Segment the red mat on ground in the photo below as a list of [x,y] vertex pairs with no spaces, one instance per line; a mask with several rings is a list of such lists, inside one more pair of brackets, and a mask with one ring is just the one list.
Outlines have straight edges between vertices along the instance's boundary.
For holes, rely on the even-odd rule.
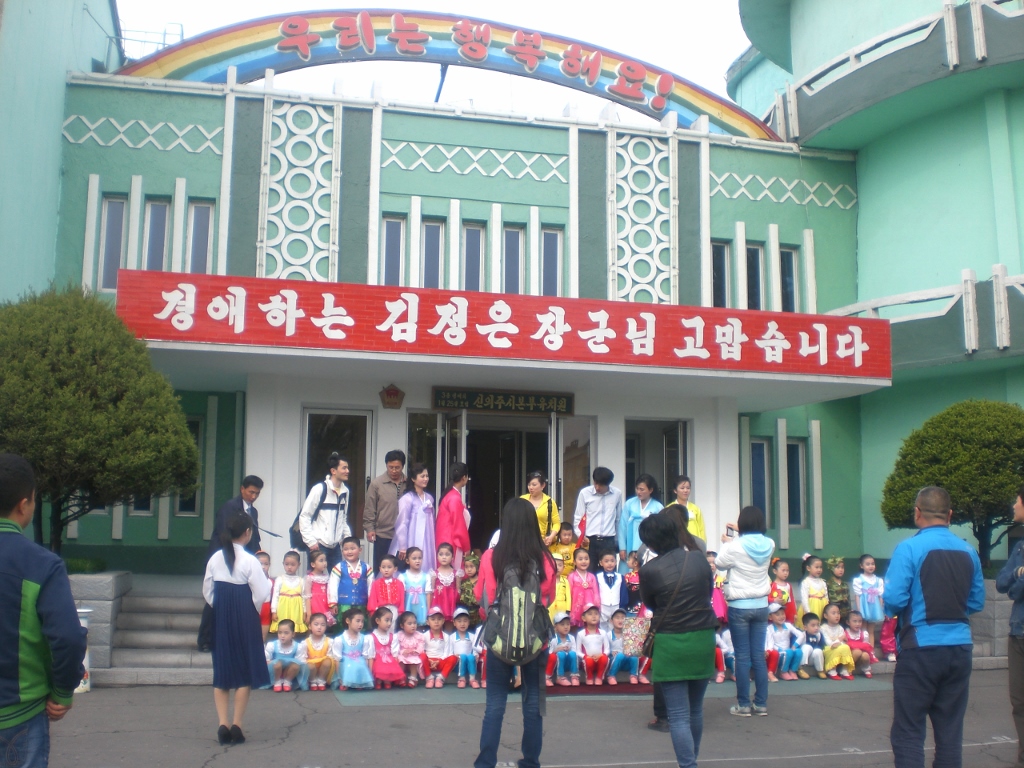
[[603,694],[653,696],[653,686],[649,684],[641,684],[633,685],[626,683],[611,686],[606,683],[600,686],[582,684],[577,687],[555,686],[546,688],[547,696],[570,695],[576,695],[580,694],[595,695]]

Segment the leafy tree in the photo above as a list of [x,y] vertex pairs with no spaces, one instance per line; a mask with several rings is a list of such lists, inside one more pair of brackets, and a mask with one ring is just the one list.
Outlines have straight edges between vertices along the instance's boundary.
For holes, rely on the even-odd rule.
[[[907,437],[901,448],[893,471],[885,482],[881,511],[889,529],[914,527],[914,505],[916,494],[922,487],[933,485],[946,489],[952,498],[953,524],[969,524],[978,543],[980,559],[985,566],[989,565],[992,548],[1006,536],[1013,524],[1012,506],[1024,478],[1024,409],[1015,404],[991,401],[970,400],[953,405],[932,417]],[[1006,528],[993,540],[993,535],[1001,528]]]
[[[22,454],[36,471],[39,499],[50,502],[50,549],[59,553],[65,527],[98,506],[172,492],[189,493],[194,489],[198,470],[198,452],[179,403],[168,381],[153,369],[144,343],[136,339],[105,301],[75,288],[51,290],[0,306],[0,451]],[[37,513],[36,541],[42,543],[42,518]]]

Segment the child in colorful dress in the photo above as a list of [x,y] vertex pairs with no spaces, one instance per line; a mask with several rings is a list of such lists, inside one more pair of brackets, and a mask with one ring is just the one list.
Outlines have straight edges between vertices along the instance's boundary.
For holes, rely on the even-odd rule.
[[841,617],[841,622],[845,623],[851,607],[849,591],[849,587],[843,580],[845,573],[845,564],[842,558],[833,555],[826,561],[831,574],[827,581],[828,602],[839,606]]
[[719,572],[715,562],[718,553],[713,551],[708,551],[706,555],[711,571],[713,579],[712,602],[712,607],[720,623],[727,623],[728,619],[727,603],[724,597],[723,587],[725,580],[725,574]]
[[456,666],[458,661],[452,650],[451,637],[443,631],[444,620],[444,614],[439,606],[433,605],[429,610],[427,619],[428,629],[423,633],[425,644],[425,649],[422,657],[423,663],[423,673],[426,678],[425,688],[442,688],[448,676]]
[[776,557],[772,562],[771,570],[774,577],[769,594],[769,603],[777,603],[783,607],[785,615],[785,621],[791,624],[795,624],[796,616],[796,606],[792,586],[788,583],[789,571],[788,562]]
[[371,616],[376,614],[377,609],[383,606],[388,608],[392,615],[392,623],[396,620],[400,612],[399,606],[405,606],[405,587],[401,580],[395,577],[396,565],[396,558],[391,555],[385,555],[381,560],[378,577],[372,580],[369,587],[367,610],[371,612]]
[[328,588],[328,603],[333,613],[339,617],[352,607],[359,607],[365,609],[368,601],[368,588],[369,566],[360,560],[361,544],[355,537],[346,537],[342,543],[342,561],[331,570]]
[[305,623],[303,594],[304,578],[297,573],[300,565],[300,558],[298,553],[294,551],[288,551],[283,558],[284,573],[275,580],[271,598],[271,616],[270,633],[276,633],[281,620],[288,619],[293,623],[293,632],[304,633],[308,630]]
[[453,623],[455,628],[451,636],[452,653],[458,659],[458,688],[465,688],[468,680],[470,688],[479,688],[480,685],[476,678],[477,669],[476,652],[477,632],[470,629],[470,611],[462,606],[458,606],[454,612]]
[[586,603],[582,608],[583,629],[576,636],[578,655],[582,662],[586,675],[586,685],[602,685],[609,663],[610,644],[607,634],[600,630],[600,607],[594,603]]
[[424,637],[418,629],[416,615],[410,611],[405,611],[399,615],[397,636],[399,649],[397,659],[406,676],[405,687],[414,688],[418,684],[425,645]]
[[427,624],[427,610],[430,603],[432,588],[432,574],[422,571],[423,557],[422,550],[417,547],[411,547],[407,550],[406,559],[409,568],[398,577],[404,587],[404,610],[414,613],[417,619],[417,623],[421,628]]
[[610,627],[608,631],[610,660],[608,670],[608,685],[618,685],[616,675],[621,669],[629,672],[629,682],[634,685],[638,684],[639,657],[630,656],[625,653],[623,629],[626,617],[626,611],[620,608],[613,613],[610,619]]
[[862,615],[859,611],[851,610],[848,619],[848,626],[846,630],[847,644],[850,648],[854,664],[854,672],[859,664],[864,666],[863,675],[870,679],[872,675],[871,664],[877,661],[873,651],[873,645],[865,628]]
[[563,522],[560,527],[557,540],[548,548],[553,556],[560,555],[562,559],[563,567],[562,575],[568,578],[574,568],[573,563],[573,555],[576,548],[574,541],[574,534],[573,527],[571,522]]
[[[263,641],[264,645],[268,640],[269,632],[271,621],[271,602],[269,598],[261,607],[260,618]],[[269,577],[269,573],[271,560],[269,553],[261,550],[255,554],[261,565],[264,573],[268,578],[271,588],[271,593],[273,590],[274,580]]]
[[480,557],[476,552],[469,552],[464,556],[463,567],[466,574],[459,584],[459,603],[468,609],[471,628],[475,628],[481,624],[481,617],[480,606],[475,596],[475,589],[478,576],[479,563]]
[[556,554],[552,556],[554,561],[556,577],[555,597],[548,606],[549,615],[554,623],[554,616],[559,613],[564,612],[568,613],[571,609],[571,591],[568,578],[563,575],[563,563],[560,555]]
[[831,679],[837,679],[852,680],[854,665],[852,654],[846,642],[846,633],[840,622],[841,618],[840,609],[838,605],[830,603],[826,607],[824,615],[826,622],[820,629],[825,641],[824,656],[824,665],[827,676]]
[[391,631],[393,615],[390,606],[382,605],[374,611],[373,618],[375,629],[369,634],[373,645],[367,644],[366,657],[372,661],[371,669],[376,689],[390,689],[392,684],[405,680],[405,674],[397,659],[399,652],[399,640]]
[[266,643],[265,654],[268,668],[275,692],[291,692],[294,683],[299,689],[305,689],[307,676],[305,664],[306,659],[304,643],[296,642],[294,638],[295,624],[293,620],[288,618],[278,620],[277,639]]
[[336,659],[331,656],[331,640],[326,637],[327,623],[327,617],[322,613],[317,612],[311,615],[309,623],[310,636],[304,641],[309,690],[318,691],[326,690],[330,684],[337,669]]
[[641,604],[641,598],[639,586],[639,576],[640,562],[636,551],[628,552],[626,562],[628,570],[623,576],[624,585],[627,598],[625,608],[628,617],[636,617]]
[[568,578],[571,600],[570,619],[573,627],[578,628],[584,625],[582,617],[585,605],[590,604],[600,606],[601,597],[596,575],[589,572],[590,559],[589,552],[584,549],[577,549],[574,553],[574,569]]
[[803,625],[803,613],[813,613],[820,618],[828,601],[828,589],[825,581],[821,577],[823,570],[822,558],[806,553],[803,557],[803,567],[805,576],[801,583],[801,602],[799,606],[796,627],[807,629]]
[[617,566],[616,555],[610,551],[601,555],[600,565],[601,569],[597,575],[597,581],[599,586],[601,619],[600,624],[602,631],[609,632],[611,615],[623,607],[627,599],[623,575],[617,572]]
[[304,618],[308,624],[313,614],[323,614],[329,626],[333,626],[336,622],[336,618],[329,608],[328,587],[330,576],[327,570],[327,556],[322,550],[311,552],[309,558],[311,570],[309,574],[305,577],[303,589]]
[[768,608],[769,614],[769,621],[767,633],[768,647],[777,654],[777,663],[774,671],[780,680],[798,680],[797,672],[802,662],[801,646],[805,635],[786,620],[785,607],[777,603],[770,603]]
[[885,620],[884,611],[884,582],[883,578],[875,574],[876,566],[875,560],[870,554],[863,554],[860,558],[860,567],[861,573],[852,580],[851,587],[853,595],[854,607],[859,611],[863,618],[864,628],[868,636],[868,642],[873,648],[875,643],[875,629],[877,625]]
[[465,575],[464,571],[455,569],[452,565],[454,554],[454,547],[447,543],[441,543],[437,548],[436,566],[432,576],[433,589],[431,602],[440,607],[444,614],[446,622],[452,622],[455,610],[458,603],[460,579]]
[[720,684],[725,681],[727,673],[730,680],[735,680],[735,654],[730,631],[726,625],[720,625],[720,629],[716,633],[715,639],[716,647],[716,673],[715,682]]
[[372,637],[362,635],[366,616],[360,607],[351,607],[341,614],[340,623],[346,628],[332,643],[332,654],[339,664],[339,673],[336,678],[336,684],[342,691],[350,689],[373,689],[374,682],[366,659],[372,654],[373,644]]
[[561,686],[579,686],[580,682],[578,671],[579,657],[575,638],[571,633],[570,617],[568,612],[562,611],[553,616],[554,634],[549,643],[549,653],[546,670],[546,687],[552,687],[556,683]]
[[804,641],[800,648],[802,656],[801,667],[797,672],[799,679],[807,679],[810,675],[802,668],[806,666],[813,666],[819,678],[825,679],[826,675],[824,671],[824,659],[825,639],[820,630],[820,619],[818,615],[808,611],[802,616],[803,621]]

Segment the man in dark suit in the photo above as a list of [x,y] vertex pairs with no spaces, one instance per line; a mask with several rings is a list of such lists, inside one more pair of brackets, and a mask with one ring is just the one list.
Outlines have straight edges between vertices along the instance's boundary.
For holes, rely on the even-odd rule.
[[[208,551],[208,558],[221,548],[220,536],[230,515],[239,511],[244,511],[253,519],[253,530],[251,539],[244,548],[253,554],[260,550],[260,533],[258,525],[258,512],[253,505],[258,498],[264,485],[262,479],[254,475],[250,475],[243,478],[239,495],[223,504],[216,515]],[[209,653],[211,640],[210,635],[212,624],[212,607],[205,603],[197,639],[197,645],[200,651]]]

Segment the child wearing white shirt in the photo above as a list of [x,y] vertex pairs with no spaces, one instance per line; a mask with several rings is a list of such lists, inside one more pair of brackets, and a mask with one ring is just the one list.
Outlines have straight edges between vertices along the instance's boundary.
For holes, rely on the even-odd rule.
[[546,672],[546,686],[550,687],[555,684],[554,677],[557,671],[557,684],[563,686],[579,686],[578,661],[576,638],[571,634],[570,614],[564,610],[554,615],[554,626],[555,634],[549,644],[549,654]]

